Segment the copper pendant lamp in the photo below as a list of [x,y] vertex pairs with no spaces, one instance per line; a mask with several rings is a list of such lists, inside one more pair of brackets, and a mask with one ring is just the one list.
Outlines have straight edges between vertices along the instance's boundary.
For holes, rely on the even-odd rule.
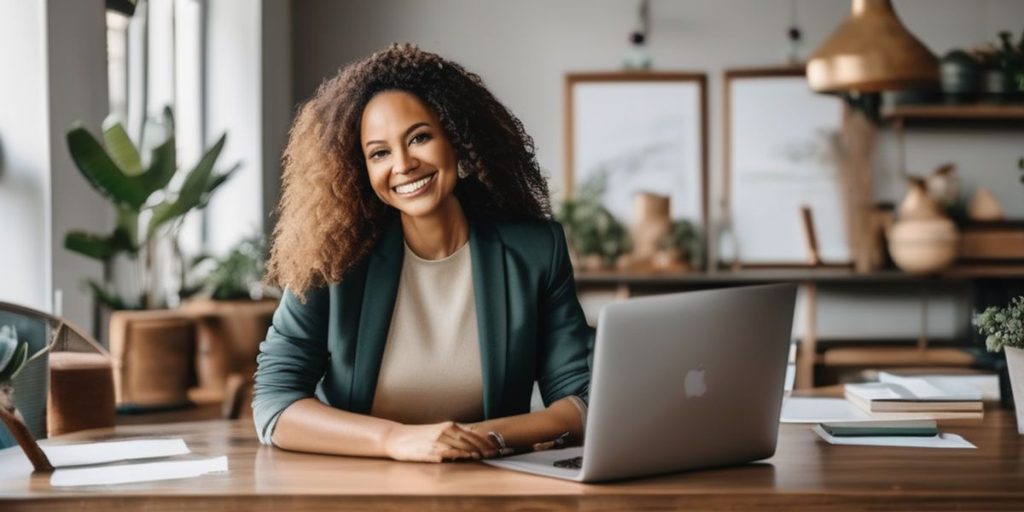
[[909,32],[896,15],[890,0],[853,0],[851,14],[812,55],[807,64],[806,73],[810,87],[817,92],[840,92],[845,91],[874,92],[886,90],[933,86],[937,84],[939,76],[938,60],[927,47]]

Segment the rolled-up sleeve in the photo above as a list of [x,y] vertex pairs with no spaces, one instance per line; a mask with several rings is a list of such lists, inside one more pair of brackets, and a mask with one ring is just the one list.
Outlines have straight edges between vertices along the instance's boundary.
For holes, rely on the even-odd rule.
[[255,425],[260,442],[271,445],[273,431],[279,417],[285,409],[298,400],[314,396],[316,386],[327,368],[328,352],[326,344],[328,317],[329,294],[327,288],[319,288],[306,293],[307,300],[303,304],[291,291],[286,291],[275,313],[266,338],[260,345],[260,350],[257,360],[252,406]]
[[564,231],[558,223],[550,222],[550,226],[553,239],[549,278],[541,307],[543,322],[539,367],[538,385],[544,402],[547,406],[556,401],[571,395],[579,396],[586,403],[589,399],[590,373],[590,357],[595,331],[588,325],[577,296],[573,272],[569,257]]

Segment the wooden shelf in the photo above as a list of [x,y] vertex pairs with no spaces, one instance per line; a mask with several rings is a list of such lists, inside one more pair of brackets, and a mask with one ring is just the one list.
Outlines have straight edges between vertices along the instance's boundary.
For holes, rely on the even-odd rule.
[[998,279],[1024,278],[1024,265],[957,265],[935,275],[911,275],[898,270],[884,270],[866,274],[858,273],[849,268],[755,268],[732,271],[675,273],[663,272],[627,272],[605,271],[598,272],[578,271],[574,277],[578,286],[585,287],[604,285],[648,286],[661,287],[686,286],[713,286],[783,282],[824,283],[866,283],[911,282],[933,280],[967,280],[983,278]]
[[956,105],[937,104],[933,105],[904,105],[888,108],[882,111],[883,118],[888,121],[919,120],[948,121],[956,120],[975,121],[1010,121],[1017,120],[1024,121],[1024,104],[976,104]]

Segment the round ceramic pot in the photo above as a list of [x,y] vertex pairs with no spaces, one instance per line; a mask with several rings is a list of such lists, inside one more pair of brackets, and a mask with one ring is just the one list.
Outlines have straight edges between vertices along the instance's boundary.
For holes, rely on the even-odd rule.
[[948,101],[955,103],[967,102],[972,101],[980,89],[982,77],[980,64],[968,52],[961,50],[952,50],[941,59],[940,66],[941,87]]
[[931,219],[916,219],[900,221],[894,224],[889,235],[889,252],[894,262],[901,270],[913,274],[926,274],[939,271],[949,266],[956,259],[958,244],[958,235],[954,224],[947,218],[933,218]]
[[1014,402],[1018,433],[1024,435],[1024,349],[1011,347],[1005,347],[1008,370]]

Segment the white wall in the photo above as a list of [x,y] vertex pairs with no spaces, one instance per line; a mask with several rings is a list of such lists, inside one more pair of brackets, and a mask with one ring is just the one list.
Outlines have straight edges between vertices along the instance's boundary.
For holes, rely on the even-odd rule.
[[102,282],[101,263],[65,250],[63,240],[68,231],[80,229],[107,234],[112,227],[114,212],[109,203],[97,194],[82,176],[71,160],[66,141],[66,130],[78,121],[96,134],[100,133],[101,124],[108,112],[108,82],[106,44],[105,0],[48,0],[48,45],[49,127],[52,225],[51,229],[53,288],[63,290],[63,313],[65,317],[87,329],[92,329],[93,298],[82,286],[83,279],[90,278]]
[[[561,189],[563,138],[563,76],[569,71],[618,69],[627,47],[627,36],[635,26],[637,2],[624,0],[431,0],[359,0],[343,2],[308,0],[294,3],[294,89],[296,103],[308,98],[322,80],[335,74],[338,68],[394,41],[410,41],[455,60],[481,76],[497,96],[519,116],[536,142],[540,164],[551,175],[553,188]],[[791,21],[789,0],[652,0],[650,49],[656,69],[702,71],[708,73],[710,174],[713,187],[710,205],[715,205],[722,173],[722,71],[728,68],[782,64],[786,46],[786,31]],[[926,173],[943,161],[959,162],[965,188],[983,184],[993,189],[1013,217],[1024,217],[1024,191],[1013,168],[1021,152],[1024,129],[1000,133],[966,128],[919,130],[906,138],[908,169]],[[895,0],[895,8],[909,28],[937,54],[994,39],[998,30],[1010,30],[1019,35],[1024,3],[1018,0]],[[912,293],[895,308],[849,290],[835,293],[821,292],[820,330],[827,336],[858,336],[867,321],[874,327],[872,336],[917,336],[919,307]],[[849,0],[795,0],[798,23],[803,30],[806,54],[812,51],[849,12]],[[964,319],[962,293],[933,290],[928,332],[951,337],[964,326],[951,318]],[[891,142],[884,138],[876,183],[881,199],[894,199],[902,193],[902,184],[892,177],[896,163]]]
[[102,232],[109,228],[111,214],[105,202],[90,188],[69,159],[64,131],[76,121],[97,130],[107,110],[107,87],[104,0],[63,1],[53,0],[45,2],[5,2],[0,8],[0,66],[8,72],[0,83],[0,143],[4,149],[0,174],[0,231],[4,238],[0,261],[0,299],[50,311],[52,289],[64,290],[63,315],[87,329],[92,328],[92,299],[80,284],[85,277],[101,278],[100,264],[63,250],[63,238],[70,229],[83,229]]
[[0,10],[0,68],[5,70],[4,77],[17,76],[17,80],[8,79],[0,80],[0,235],[4,249],[0,251],[0,300],[14,302],[41,309],[48,309],[51,277],[48,253],[50,245],[49,232],[49,149],[46,88],[45,4],[38,2],[6,2]]

